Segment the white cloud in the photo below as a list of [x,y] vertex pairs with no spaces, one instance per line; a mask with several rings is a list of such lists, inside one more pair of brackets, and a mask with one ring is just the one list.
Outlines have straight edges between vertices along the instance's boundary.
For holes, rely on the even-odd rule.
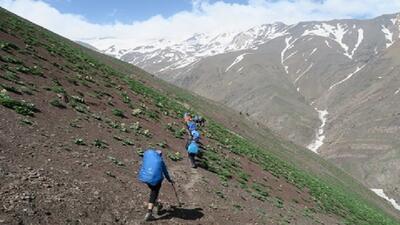
[[192,9],[179,12],[169,17],[164,17],[156,15],[144,21],[134,21],[128,25],[117,21],[109,24],[98,24],[90,22],[80,15],[62,13],[48,4],[37,0],[0,0],[0,6],[70,39],[87,41],[102,49],[117,40],[94,41],[93,39],[106,38],[116,38],[120,45],[131,46],[144,43],[151,39],[153,40],[163,38],[171,40],[177,40],[186,38],[192,34],[205,32],[212,33],[227,31],[243,30],[257,25],[279,21],[289,24],[301,21],[316,20],[325,20],[345,18],[373,17],[388,13],[400,12],[400,0],[249,0],[246,4],[230,3],[219,1],[211,3],[204,0],[192,0]]

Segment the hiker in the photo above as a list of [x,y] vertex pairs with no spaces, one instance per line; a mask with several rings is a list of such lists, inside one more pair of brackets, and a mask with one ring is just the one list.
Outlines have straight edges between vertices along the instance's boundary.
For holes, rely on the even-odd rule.
[[186,123],[192,120],[190,113],[186,112],[184,115],[184,119],[185,123]]
[[192,131],[197,130],[197,126],[195,122],[193,121],[189,121],[188,123],[187,121],[186,127],[187,131],[190,136],[192,135]]
[[192,134],[188,136],[190,137],[188,137],[185,145],[185,148],[187,151],[188,147],[192,141],[194,141],[199,144],[202,145],[200,142],[200,134],[197,130],[193,130],[190,134]]
[[192,119],[198,126],[203,127],[205,124],[205,119],[202,117],[198,115],[195,115],[193,119]]
[[200,140],[200,135],[199,131],[195,130],[194,129],[191,133],[192,140],[196,141],[194,142],[199,142]]
[[154,206],[156,205],[157,214],[161,210],[162,206],[160,202],[157,202],[158,197],[162,182],[165,177],[171,184],[175,184],[169,175],[166,165],[163,160],[161,150],[148,149],[144,152],[142,165],[139,174],[139,180],[144,183],[149,187],[150,191],[150,195],[148,205],[148,210],[145,216],[144,220],[147,221],[154,220],[152,213]]
[[196,162],[195,159],[196,156],[199,152],[199,147],[196,141],[192,140],[188,146],[187,147],[188,157],[192,168],[197,168]]

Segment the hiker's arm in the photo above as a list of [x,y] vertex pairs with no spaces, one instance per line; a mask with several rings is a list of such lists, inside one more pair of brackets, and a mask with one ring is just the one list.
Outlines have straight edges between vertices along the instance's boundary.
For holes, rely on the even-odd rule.
[[163,173],[167,180],[171,183],[173,183],[173,181],[170,176],[168,172],[167,168],[164,162],[162,162],[162,169]]

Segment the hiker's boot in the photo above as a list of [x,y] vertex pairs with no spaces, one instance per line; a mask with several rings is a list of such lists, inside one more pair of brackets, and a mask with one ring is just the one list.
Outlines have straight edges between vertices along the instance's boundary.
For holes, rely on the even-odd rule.
[[160,202],[159,201],[156,205],[155,209],[155,213],[158,215],[162,214],[161,213],[162,207],[163,209],[163,204]]
[[144,221],[151,221],[155,219],[151,212],[147,212],[144,218]]

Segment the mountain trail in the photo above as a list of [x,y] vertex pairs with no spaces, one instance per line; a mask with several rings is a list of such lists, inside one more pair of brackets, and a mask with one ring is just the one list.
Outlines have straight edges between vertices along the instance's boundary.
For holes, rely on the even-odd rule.
[[[198,191],[195,185],[200,182],[200,181],[202,177],[198,170],[199,169],[195,169],[188,167],[190,166],[185,164],[183,165],[176,165],[172,167],[171,166],[171,170],[175,180],[178,181],[177,186],[176,184],[178,194],[180,193],[178,192],[183,192],[185,196],[185,199],[189,200],[189,204],[195,205],[200,202],[199,200]],[[187,201],[184,203],[188,203]]]

